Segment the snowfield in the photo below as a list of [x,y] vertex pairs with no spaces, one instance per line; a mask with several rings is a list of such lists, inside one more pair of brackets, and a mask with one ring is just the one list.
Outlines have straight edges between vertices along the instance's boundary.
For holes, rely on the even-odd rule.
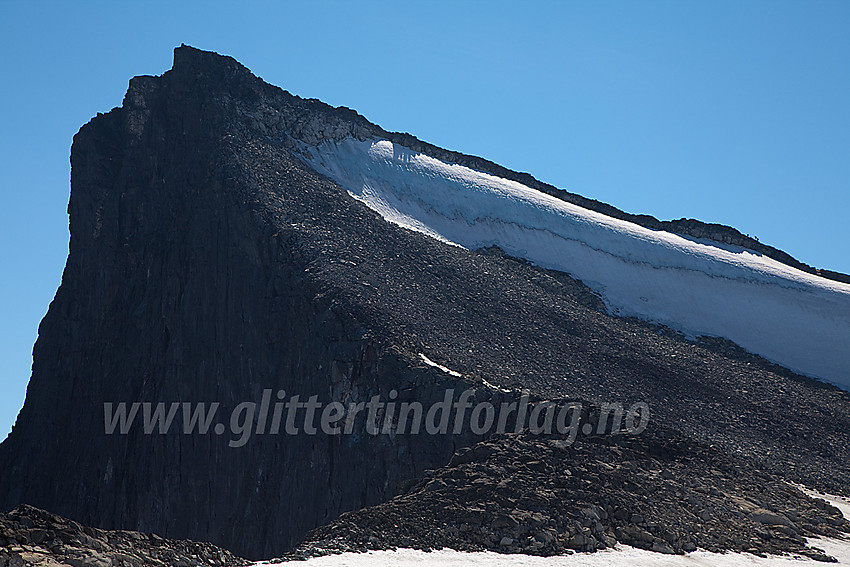
[[[773,557],[761,558],[753,555],[732,553],[720,554],[699,551],[683,556],[665,555],[626,546],[617,549],[546,558],[526,555],[505,555],[492,552],[459,552],[451,550],[428,552],[406,549],[391,551],[370,552],[361,554],[352,553],[309,559],[304,563],[306,567],[409,567],[416,566],[445,567],[630,567],[638,565],[644,567],[798,567],[802,565],[820,566],[825,564],[797,557]],[[838,560],[838,565],[850,565],[850,553],[839,557],[828,545],[825,550]],[[286,563],[270,565],[290,565]]]
[[541,267],[567,272],[599,293],[612,313],[658,322],[693,336],[706,335],[726,337],[744,348],[802,374],[818,377],[850,390],[850,286],[806,273],[746,249],[652,230],[573,205],[516,182],[429,157],[386,140],[359,141],[350,138],[337,143],[326,142],[317,147],[304,147],[308,162],[386,220],[450,244],[470,249],[497,245],[511,255],[524,258]]
[[[578,553],[566,556],[540,557],[519,554],[509,555],[490,552],[460,552],[452,550],[442,550],[429,552],[407,549],[362,553],[350,553],[309,559],[304,564],[308,567],[410,567],[418,566],[441,567],[626,567],[637,565],[652,567],[797,567],[802,565],[817,566],[825,564],[797,556],[774,556],[760,557],[746,553],[732,553],[718,554],[700,550],[684,555],[666,555],[619,544],[615,548],[591,553]],[[838,560],[838,565],[850,565],[850,541],[828,538],[810,539],[809,544],[824,551]],[[807,491],[814,496],[823,498],[841,510],[845,517],[850,518],[850,501],[835,496],[823,495]],[[287,565],[291,563],[258,563],[257,565]]]

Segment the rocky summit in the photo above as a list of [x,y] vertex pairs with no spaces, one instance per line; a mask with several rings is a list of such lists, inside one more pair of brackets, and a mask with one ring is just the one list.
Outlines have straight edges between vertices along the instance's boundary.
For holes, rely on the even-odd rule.
[[[807,536],[849,532],[835,509],[802,495],[790,482],[837,494],[850,494],[850,397],[847,392],[770,362],[723,338],[687,335],[653,322],[614,314],[597,291],[562,271],[548,270],[490,246],[472,249],[455,246],[388,222],[311,164],[307,154],[321,143],[380,138],[438,160],[522,184],[566,202],[655,230],[747,248],[801,270],[815,271],[726,227],[629,215],[485,161],[432,146],[407,134],[388,133],[351,110],[300,98],[264,82],[231,58],[185,46],[175,49],[173,68],[162,75],[133,78],[122,105],[89,121],[75,137],[71,153],[70,250],[60,287],[39,329],[26,401],[10,436],[0,446],[0,511],[28,504],[91,527],[64,537],[56,518],[26,507],[5,516],[3,557],[42,552],[8,533],[25,524],[66,557],[83,551],[156,557],[158,540],[134,532],[210,542],[249,559],[390,546],[441,547],[549,554],[594,550],[622,542],[666,553],[686,553],[694,548],[805,553]],[[543,407],[555,402],[582,408],[577,429],[536,435],[527,426],[477,430],[469,427],[414,434],[392,428],[402,404],[437,407],[450,392],[479,407]],[[318,404],[363,410],[340,430],[309,431],[305,414]],[[649,422],[638,428],[606,424],[611,409],[639,407]],[[213,548],[176,547],[172,553],[218,560]],[[220,411],[205,423],[199,403]],[[303,416],[289,421],[287,403]],[[100,530],[135,530],[120,536]]]

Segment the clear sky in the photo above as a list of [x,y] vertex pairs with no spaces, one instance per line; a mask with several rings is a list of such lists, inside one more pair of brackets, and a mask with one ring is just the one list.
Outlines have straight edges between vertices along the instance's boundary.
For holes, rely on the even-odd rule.
[[0,0],[0,200],[0,438],[5,436],[23,402],[38,326],[60,282],[68,247],[69,151],[74,133],[94,115],[120,105],[130,76],[165,72],[171,65],[172,49],[182,43],[231,55],[269,82],[297,94],[352,108],[389,130],[406,131],[442,147],[478,155],[550,183],[629,211],[669,219],[688,217],[729,224],[812,265],[850,273],[850,1],[735,1],[433,2],[46,2]]

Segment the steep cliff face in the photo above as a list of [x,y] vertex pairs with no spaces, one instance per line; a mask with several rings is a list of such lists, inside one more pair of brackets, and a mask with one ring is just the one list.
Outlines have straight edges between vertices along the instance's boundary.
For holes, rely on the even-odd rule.
[[[62,284],[39,330],[27,400],[10,437],[0,447],[0,509],[25,502],[94,526],[156,532],[166,537],[210,540],[246,557],[270,557],[291,548],[306,531],[351,510],[385,501],[425,470],[443,465],[472,435],[271,435],[256,434],[242,447],[232,447],[232,432],[183,435],[178,423],[166,434],[147,434],[138,426],[125,433],[105,434],[104,402],[220,402],[222,418],[240,402],[261,402],[265,389],[344,402],[364,402],[374,395],[426,402],[442,399],[444,388],[477,387],[476,396],[496,400],[524,388],[541,397],[572,397],[598,402],[649,401],[654,418],[691,439],[743,455],[768,471],[839,493],[848,486],[850,402],[846,393],[795,375],[721,341],[692,342],[648,323],[609,316],[594,293],[562,273],[544,271],[490,250],[473,252],[449,246],[388,223],[308,166],[299,153],[302,144],[378,135],[426,147],[408,135],[386,133],[352,111],[301,99],[264,83],[232,59],[182,46],[175,51],[174,68],[162,76],[133,78],[122,107],[94,119],[76,135],[72,151],[71,246]],[[427,151],[497,172],[499,166],[429,146]],[[451,374],[423,362],[422,355],[457,372]]]
[[99,526],[128,526],[183,537],[213,539],[254,557],[283,550],[308,528],[349,509],[381,501],[393,493],[395,483],[450,456],[452,447],[423,438],[413,453],[406,442],[283,435],[256,439],[242,448],[229,447],[229,436],[181,435],[176,425],[168,435],[145,435],[140,426],[126,435],[105,435],[103,402],[221,402],[223,406],[260,400],[264,389],[343,400],[396,381],[402,361],[371,336],[365,320],[331,287],[309,276],[310,265],[324,252],[326,224],[336,216],[357,215],[340,191],[321,183],[279,144],[259,145],[247,131],[245,107],[255,110],[264,86],[234,61],[188,49],[177,50],[174,69],[160,78],[140,77],[132,82],[123,106],[93,120],[76,136],[72,154],[71,249],[60,289],[41,327],[26,405],[2,451],[4,508],[23,500]]

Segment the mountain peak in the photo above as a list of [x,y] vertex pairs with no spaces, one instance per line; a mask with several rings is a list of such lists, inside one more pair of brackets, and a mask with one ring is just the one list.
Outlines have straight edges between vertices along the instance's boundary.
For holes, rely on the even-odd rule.
[[[731,299],[747,304],[800,293],[796,308],[827,320],[844,312],[825,308],[808,275],[791,286],[782,267],[770,264],[771,274],[751,267],[764,259],[748,250],[669,234],[657,220],[630,216],[481,159],[439,148],[407,134],[388,133],[354,112],[290,94],[257,78],[231,58],[181,45],[170,72],[132,79],[123,107],[92,120],[76,135],[72,151],[70,250],[61,285],[39,329],[26,401],[13,432],[0,448],[0,510],[25,503],[98,527],[153,531],[167,537],[210,540],[249,558],[267,558],[291,548],[309,531],[351,511],[389,501],[449,462],[456,449],[483,441],[504,444],[505,433],[473,430],[412,434],[367,430],[368,411],[354,416],[350,433],[293,431],[284,420],[241,412],[312,400],[358,408],[375,399],[433,407],[450,393],[469,392],[474,404],[577,403],[587,410],[585,436],[606,435],[601,444],[625,447],[612,430],[599,427],[601,403],[651,408],[653,436],[645,441],[653,470],[679,453],[683,467],[702,446],[729,456],[730,467],[746,459],[772,482],[793,481],[836,493],[850,485],[850,401],[846,392],[795,373],[722,338],[687,336],[654,320],[616,316],[611,288],[644,286],[636,301],[653,306],[671,296],[712,315],[703,297],[681,283],[712,281],[742,292]],[[733,311],[733,326],[757,324],[783,329],[791,309],[776,300],[767,318],[757,311],[753,322]],[[611,467],[597,467],[579,483],[603,502],[609,495]],[[608,263],[629,264],[625,277],[581,282],[577,271]],[[184,409],[202,403],[219,408],[203,433]],[[510,249],[501,238],[518,228],[542,237]],[[150,425],[157,407],[176,409],[171,427]],[[114,410],[121,404],[141,420],[120,430]],[[560,255],[557,267],[523,255],[523,248]],[[511,473],[541,475],[541,462],[528,469],[511,455]],[[720,549],[729,549],[735,534],[705,534]],[[846,336],[826,333],[808,338],[823,344]],[[565,241],[576,254],[560,254],[552,239]],[[535,438],[529,443],[547,455],[550,443]],[[655,511],[623,508],[624,519]],[[493,238],[476,238],[480,227],[493,229]],[[664,526],[650,516],[634,524]],[[764,294],[776,282],[784,295]],[[596,533],[607,546],[615,535]],[[425,226],[444,241],[422,235]]]
[[230,77],[238,76],[251,77],[255,78],[247,68],[232,57],[196,48],[182,43],[180,47],[175,47],[172,70],[176,74],[197,75],[202,73],[212,75],[221,80],[226,80]]

